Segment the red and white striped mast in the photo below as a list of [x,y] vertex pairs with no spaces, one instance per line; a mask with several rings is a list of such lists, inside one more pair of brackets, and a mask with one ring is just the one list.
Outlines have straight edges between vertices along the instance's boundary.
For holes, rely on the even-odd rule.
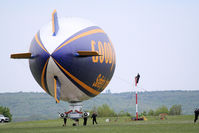
[[136,97],[136,120],[138,120],[138,105],[137,92],[137,85],[139,81],[140,75],[139,74],[139,72],[135,78],[135,83]]

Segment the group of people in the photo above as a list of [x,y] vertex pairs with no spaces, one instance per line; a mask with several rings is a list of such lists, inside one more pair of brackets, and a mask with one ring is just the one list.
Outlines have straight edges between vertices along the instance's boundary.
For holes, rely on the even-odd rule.
[[[94,112],[91,117],[93,125],[96,124],[97,124],[97,118],[96,120],[97,114],[98,113]],[[87,122],[88,116],[84,116],[83,118],[84,120],[83,125],[86,126],[87,124]],[[74,122],[73,126],[79,125],[79,119],[75,119],[75,124]],[[62,118],[64,119],[64,123],[63,126],[66,126],[67,118],[67,117]]]
[[[97,115],[96,112],[94,112],[91,117],[93,125],[96,124],[97,124],[97,120],[96,119]],[[83,125],[86,126],[87,125],[87,121],[88,117],[86,116],[84,117],[84,121]]]

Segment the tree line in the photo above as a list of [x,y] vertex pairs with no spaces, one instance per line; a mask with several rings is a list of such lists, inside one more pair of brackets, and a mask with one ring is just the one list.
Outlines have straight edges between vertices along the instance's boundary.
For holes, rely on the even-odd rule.
[[153,116],[157,116],[163,113],[165,113],[169,115],[181,115],[182,113],[182,106],[177,104],[175,105],[174,105],[169,109],[165,106],[164,105],[160,107],[155,110],[150,109],[148,113],[145,112],[147,111],[143,111],[143,115]]
[[[150,109],[148,112],[144,111],[139,115],[150,116],[157,116],[163,113],[165,113],[169,115],[181,115],[182,113],[182,107],[183,106],[175,104],[177,105],[174,105],[169,109],[165,106],[164,105],[160,107],[155,110]],[[97,112],[98,116],[103,117],[110,117],[127,116],[131,116],[131,114],[129,112],[121,111],[118,113],[117,113],[106,104],[104,104],[98,107],[95,107],[95,105],[91,111],[88,111],[92,114],[93,112]]]
[[[148,112],[144,111],[139,115],[150,116],[157,116],[163,113],[165,113],[169,115],[181,115],[182,113],[182,107],[183,106],[175,104],[177,105],[174,105],[169,109],[165,106],[164,105],[160,107],[155,110],[150,109]],[[89,112],[92,114],[93,112],[97,112],[98,116],[101,117],[116,117],[127,116],[131,116],[131,114],[129,112],[121,111],[118,113],[117,113],[106,104],[104,104],[98,107],[96,107],[94,106],[92,110],[88,111]],[[4,116],[9,118],[9,121],[12,121],[12,114],[10,113],[10,109],[7,107],[0,106],[0,114],[4,115]]]

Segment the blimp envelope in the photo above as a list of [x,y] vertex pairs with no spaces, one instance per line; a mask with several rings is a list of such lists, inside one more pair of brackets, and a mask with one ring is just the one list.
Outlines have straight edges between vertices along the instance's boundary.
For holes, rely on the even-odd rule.
[[31,71],[35,79],[42,88],[58,102],[61,100],[71,102],[78,102],[86,100],[99,94],[104,90],[109,83],[113,75],[115,68],[115,53],[113,45],[111,41],[107,35],[101,28],[89,21],[81,18],[67,17],[69,18],[58,18],[55,10],[52,15],[52,21],[42,27],[36,34],[33,39],[31,43],[30,49],[28,53],[15,54],[11,55],[11,58],[28,58]]

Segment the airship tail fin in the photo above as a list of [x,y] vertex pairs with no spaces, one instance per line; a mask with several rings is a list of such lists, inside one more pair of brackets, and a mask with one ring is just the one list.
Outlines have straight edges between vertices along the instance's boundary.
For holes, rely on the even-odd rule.
[[32,57],[31,54],[32,53],[19,53],[15,54],[11,54],[10,58],[17,59],[30,59]]
[[94,56],[102,56],[100,55],[99,55],[97,51],[76,51],[78,52],[74,55],[81,57]]
[[52,14],[52,28],[53,36],[56,36],[58,32],[59,28],[58,21],[57,13],[55,9]]
[[60,96],[61,84],[57,76],[54,76],[54,97],[56,101],[56,103],[59,103],[60,101]]

